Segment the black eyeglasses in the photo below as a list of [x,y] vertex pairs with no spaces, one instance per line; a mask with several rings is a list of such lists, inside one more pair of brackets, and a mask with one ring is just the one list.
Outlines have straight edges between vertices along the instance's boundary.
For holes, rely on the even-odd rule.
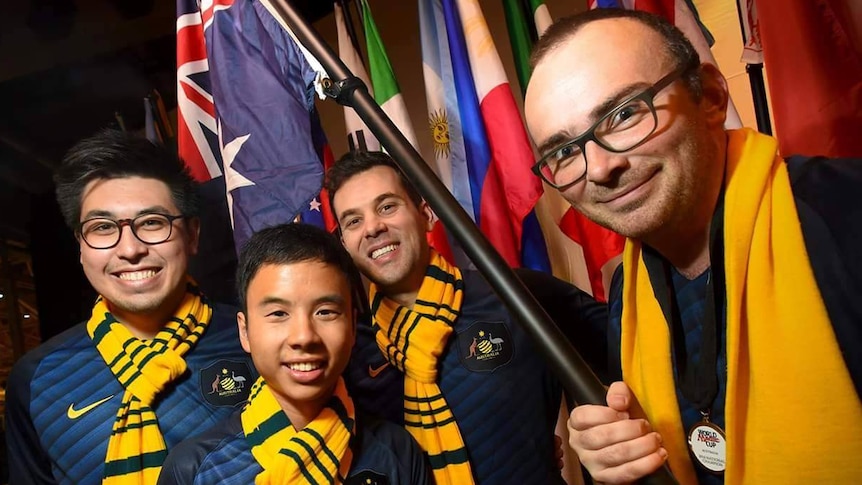
[[77,232],[88,246],[94,249],[109,249],[115,247],[121,240],[123,226],[129,226],[133,235],[140,241],[146,244],[153,245],[163,243],[171,237],[174,220],[185,218],[183,215],[171,215],[156,213],[146,213],[131,219],[116,220],[100,217],[88,219],[80,223]]
[[586,175],[587,167],[585,148],[587,142],[592,141],[607,151],[619,153],[633,149],[645,142],[657,128],[657,117],[654,105],[654,97],[662,90],[698,64],[693,61],[681,66],[662,78],[650,87],[622,102],[603,116],[584,133],[554,148],[542,156],[532,168],[533,173],[555,188],[565,188],[578,182]]

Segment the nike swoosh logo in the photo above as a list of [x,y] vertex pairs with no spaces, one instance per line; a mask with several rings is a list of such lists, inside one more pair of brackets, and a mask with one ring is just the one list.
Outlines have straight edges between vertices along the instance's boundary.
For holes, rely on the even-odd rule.
[[368,367],[368,373],[371,378],[376,378],[386,367],[390,365],[389,362],[386,362],[379,366],[380,367],[375,368],[370,365]]
[[74,403],[70,404],[70,405],[67,411],[67,417],[72,420],[78,419],[85,414],[114,397],[114,394],[105,398],[95,402],[82,408],[78,410],[74,409]]

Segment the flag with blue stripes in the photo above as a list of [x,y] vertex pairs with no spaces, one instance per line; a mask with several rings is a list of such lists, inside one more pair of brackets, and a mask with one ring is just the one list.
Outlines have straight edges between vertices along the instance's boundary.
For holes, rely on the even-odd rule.
[[[423,50],[430,116],[429,124],[434,132],[438,173],[490,241],[511,266],[525,266],[550,272],[547,250],[534,210],[535,203],[542,194],[541,182],[530,176],[530,167],[533,161],[532,149],[507,79],[478,3],[449,0],[419,0]],[[466,33],[463,25],[470,21],[471,29]],[[470,16],[462,23],[463,14]]]

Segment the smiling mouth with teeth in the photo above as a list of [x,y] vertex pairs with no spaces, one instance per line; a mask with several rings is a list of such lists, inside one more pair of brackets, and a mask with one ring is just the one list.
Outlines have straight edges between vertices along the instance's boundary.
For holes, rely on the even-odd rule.
[[292,363],[287,365],[291,370],[303,372],[307,372],[319,369],[322,365],[319,363],[302,362],[300,363]]
[[157,271],[153,270],[146,270],[142,271],[128,272],[123,272],[119,273],[118,277],[123,280],[128,281],[135,281],[150,278],[156,275]]
[[376,250],[371,253],[371,258],[376,259],[395,250],[398,246],[395,244],[391,244],[386,246],[385,246]]

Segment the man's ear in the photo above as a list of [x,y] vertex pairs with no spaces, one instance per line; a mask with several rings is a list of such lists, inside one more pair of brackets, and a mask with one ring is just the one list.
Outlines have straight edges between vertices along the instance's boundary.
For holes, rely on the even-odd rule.
[[710,126],[719,127],[724,127],[727,114],[727,108],[729,100],[727,81],[717,67],[709,63],[705,63],[700,66],[701,72],[702,96],[700,102],[707,121]]
[[200,237],[200,219],[197,217],[191,217],[186,219],[188,238],[189,255],[193,256],[197,255]]
[[247,333],[247,326],[246,317],[242,311],[238,311],[236,315],[239,336],[241,345],[244,351],[251,354]]
[[427,202],[423,199],[419,207],[420,212],[425,220],[426,232],[431,232],[437,219],[436,215],[433,210]]

